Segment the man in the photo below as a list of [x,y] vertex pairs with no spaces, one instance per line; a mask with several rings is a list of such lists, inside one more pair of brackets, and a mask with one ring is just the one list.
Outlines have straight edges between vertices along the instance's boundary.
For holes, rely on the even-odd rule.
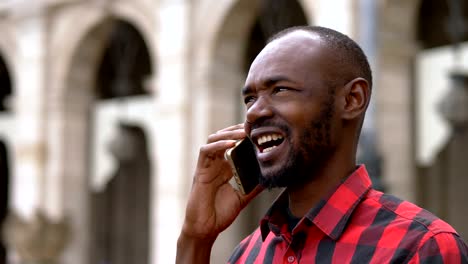
[[[207,144],[200,149],[199,158],[187,207],[185,220],[178,242],[177,263],[208,263],[212,246],[218,235],[232,223],[239,213],[263,188],[286,187],[262,220],[259,227],[235,249],[228,263],[439,263],[467,263],[468,248],[452,227],[426,211],[410,203],[373,190],[364,165],[356,165],[356,152],[360,132],[371,94],[372,78],[367,59],[357,44],[346,36],[333,30],[320,27],[297,27],[285,30],[273,37],[251,65],[242,93],[247,110],[245,123],[227,128],[209,136]],[[223,157],[224,152],[244,137],[249,137],[256,146],[256,154],[261,170],[260,185],[248,195],[239,194],[228,182],[232,175],[230,167]]]

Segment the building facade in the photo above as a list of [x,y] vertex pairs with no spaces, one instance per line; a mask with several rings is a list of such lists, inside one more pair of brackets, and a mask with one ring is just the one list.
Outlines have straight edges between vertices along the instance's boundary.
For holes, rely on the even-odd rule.
[[[463,206],[468,200],[462,194],[468,180],[462,155],[467,143],[464,125],[448,136],[447,142],[456,141],[454,154],[443,157],[450,162],[441,165],[437,158],[429,165],[421,166],[416,158],[418,130],[415,106],[418,102],[415,85],[415,58],[425,49],[454,44],[449,40],[425,39],[424,25],[437,15],[441,20],[446,13],[430,13],[440,9],[436,0],[333,0],[170,0],[11,0],[0,3],[0,81],[1,89],[0,136],[5,150],[2,158],[3,204],[3,259],[15,263],[24,259],[38,264],[53,261],[60,263],[170,263],[174,261],[177,240],[199,148],[211,132],[242,121],[243,109],[239,94],[250,63],[270,35],[287,26],[310,24],[334,28],[357,40],[368,55],[375,74],[372,104],[364,130],[370,143],[363,151],[371,151],[369,165],[386,191],[428,207],[453,224],[466,238],[468,211]],[[249,206],[229,229],[220,236],[213,251],[213,263],[223,262],[240,239],[251,231],[276,193],[265,193]],[[443,152],[448,143],[437,151]]]

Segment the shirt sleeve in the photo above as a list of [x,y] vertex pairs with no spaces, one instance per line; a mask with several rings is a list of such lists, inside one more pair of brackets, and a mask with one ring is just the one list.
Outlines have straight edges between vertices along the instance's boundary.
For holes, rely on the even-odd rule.
[[443,263],[458,264],[456,263],[468,264],[468,247],[466,243],[456,234],[452,233],[438,233],[425,241],[409,262],[410,263],[432,263],[436,264],[439,263]]

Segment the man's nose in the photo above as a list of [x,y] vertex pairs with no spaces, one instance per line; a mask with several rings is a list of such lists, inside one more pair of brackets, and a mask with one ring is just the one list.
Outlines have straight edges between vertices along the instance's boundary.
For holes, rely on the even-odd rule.
[[267,118],[272,116],[273,115],[272,106],[268,99],[263,97],[259,97],[247,110],[246,115],[246,121],[249,123],[254,123],[261,119]]

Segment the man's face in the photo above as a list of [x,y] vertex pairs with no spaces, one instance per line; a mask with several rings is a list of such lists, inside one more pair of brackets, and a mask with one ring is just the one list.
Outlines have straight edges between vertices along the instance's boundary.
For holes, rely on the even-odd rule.
[[260,181],[266,188],[296,186],[312,180],[311,176],[318,170],[334,151],[333,134],[334,100],[333,89],[327,85],[326,77],[330,68],[324,48],[320,46],[320,39],[309,33],[299,31],[290,34],[267,45],[252,64],[242,93],[247,109],[245,128],[246,132],[255,144],[257,157],[263,175]]

